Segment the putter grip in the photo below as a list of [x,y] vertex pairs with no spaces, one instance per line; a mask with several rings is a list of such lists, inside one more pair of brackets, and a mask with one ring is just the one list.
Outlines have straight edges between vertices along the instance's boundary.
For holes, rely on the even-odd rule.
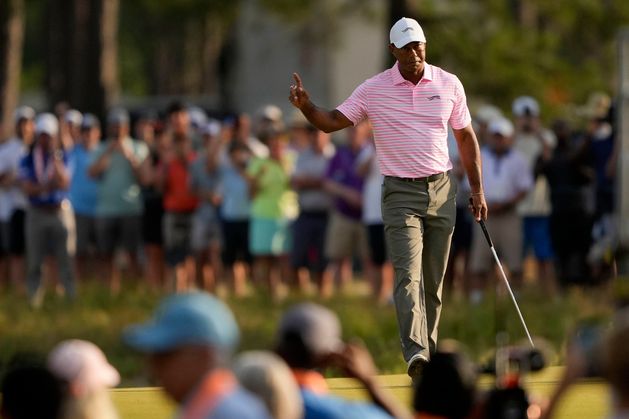
[[493,247],[493,244],[490,236],[485,224],[484,220],[481,219],[479,222],[485,237],[490,247]]

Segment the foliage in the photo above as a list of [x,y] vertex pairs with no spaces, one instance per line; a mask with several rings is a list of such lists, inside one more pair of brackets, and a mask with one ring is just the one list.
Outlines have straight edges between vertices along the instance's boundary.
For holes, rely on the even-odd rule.
[[[22,351],[46,353],[60,340],[70,338],[81,338],[93,341],[103,349],[112,363],[119,369],[123,377],[123,386],[147,385],[141,358],[123,345],[119,336],[126,325],[147,320],[162,295],[148,292],[140,283],[128,283],[118,297],[110,297],[104,284],[82,283],[80,298],[72,304],[49,294],[41,310],[35,311],[29,308],[24,298],[4,291],[0,296],[0,367],[14,354]],[[405,373],[405,366],[400,353],[396,318],[393,306],[377,307],[367,295],[362,281],[357,281],[351,294],[337,297],[323,303],[339,314],[346,339],[358,339],[365,343],[372,353],[382,373]],[[509,300],[499,302],[497,312],[491,300],[482,305],[472,306],[465,301],[453,298],[445,298],[440,338],[454,338],[465,345],[474,359],[480,360],[494,347],[495,319],[504,319],[504,326],[515,343],[525,336]],[[556,354],[561,351],[568,332],[582,316],[608,316],[610,310],[604,299],[591,292],[575,292],[565,299],[558,301],[548,300],[536,290],[530,290],[520,296],[522,309],[533,335],[545,337]],[[258,290],[243,300],[226,299],[234,311],[242,330],[241,350],[272,348],[275,328],[282,312],[290,305],[304,298],[292,297],[279,304],[271,302],[263,291]]]

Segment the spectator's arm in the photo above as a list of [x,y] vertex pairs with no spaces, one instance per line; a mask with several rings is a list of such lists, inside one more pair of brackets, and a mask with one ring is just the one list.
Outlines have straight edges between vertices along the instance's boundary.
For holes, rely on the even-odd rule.
[[333,197],[342,199],[354,207],[359,208],[362,206],[362,196],[360,192],[329,179],[323,180],[323,189],[329,194]]
[[323,186],[323,179],[318,177],[312,177],[304,175],[296,175],[291,178],[291,185],[295,190],[314,189],[321,189]]
[[364,346],[356,344],[347,344],[341,353],[333,355],[333,363],[344,371],[349,376],[356,379],[363,384],[373,403],[380,407],[394,418],[412,418],[410,412],[398,403],[396,399],[379,385],[376,379],[378,371],[369,352]]
[[112,139],[112,141],[103,152],[98,155],[94,162],[89,166],[88,171],[88,175],[93,178],[99,178],[109,167],[111,160],[111,155],[114,149],[114,144]]

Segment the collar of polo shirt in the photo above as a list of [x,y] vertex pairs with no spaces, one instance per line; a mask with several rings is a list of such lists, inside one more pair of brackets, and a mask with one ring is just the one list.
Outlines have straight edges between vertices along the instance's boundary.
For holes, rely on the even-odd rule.
[[[398,85],[403,84],[408,82],[401,74],[398,65],[397,61],[392,68],[391,74],[392,80],[394,85]],[[426,81],[433,81],[433,70],[431,64],[425,63],[423,76],[420,82],[425,80]]]

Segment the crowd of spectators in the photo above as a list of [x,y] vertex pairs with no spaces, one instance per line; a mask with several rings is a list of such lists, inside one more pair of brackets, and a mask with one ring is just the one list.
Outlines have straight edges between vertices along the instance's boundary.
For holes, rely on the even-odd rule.
[[[15,136],[0,141],[0,277],[21,291],[26,290],[33,306],[42,305],[46,283],[52,283],[69,298],[73,298],[81,281],[96,276],[110,286],[112,294],[120,291],[122,277],[144,277],[147,287],[172,291],[201,289],[213,292],[223,280],[237,297],[249,292],[248,279],[267,286],[272,298],[281,298],[290,287],[307,293],[313,282],[322,298],[349,284],[358,266],[369,281],[375,299],[382,304],[390,300],[393,273],[387,255],[380,206],[382,180],[368,122],[349,129],[337,140],[311,126],[298,112],[287,119],[276,105],[265,106],[252,116],[244,114],[211,118],[203,109],[174,101],[165,110],[130,113],[122,108],[111,109],[102,125],[96,116],[59,106],[55,115],[24,106],[15,110]],[[543,126],[538,102],[528,95],[514,99],[511,119],[490,104],[479,107],[474,119],[482,149],[485,194],[491,215],[488,224],[498,252],[516,286],[522,285],[527,257],[534,259],[534,276],[549,296],[568,285],[593,283],[603,276],[613,233],[614,139],[610,98],[598,93],[576,112],[586,123],[582,131],[565,120],[555,120],[549,129]],[[467,187],[454,146],[450,148],[454,171],[459,176],[458,213],[446,285],[465,293],[474,303],[483,299],[493,261],[479,229],[474,228],[465,199]]]

